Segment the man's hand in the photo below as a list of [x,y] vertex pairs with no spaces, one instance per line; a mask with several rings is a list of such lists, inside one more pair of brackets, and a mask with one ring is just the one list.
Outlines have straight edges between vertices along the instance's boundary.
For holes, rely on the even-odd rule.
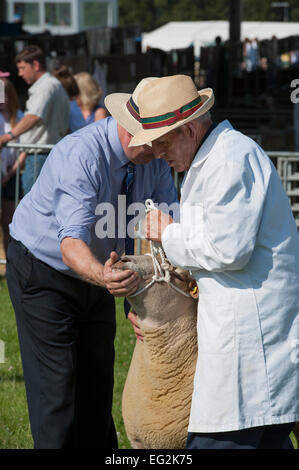
[[128,318],[130,321],[132,325],[137,341],[139,341],[143,342],[143,337],[141,331],[138,324],[137,315],[135,312],[131,311],[128,314]]
[[118,256],[116,252],[111,252],[110,257],[106,262],[105,265],[101,264],[93,254],[87,244],[83,241],[79,239],[74,239],[70,237],[65,237],[62,241],[60,247],[64,264],[74,270],[82,279],[105,288],[114,296],[128,296],[136,291],[140,281],[139,275],[131,270],[120,271],[112,271],[112,265],[118,260]]
[[0,136],[0,148],[2,148],[5,144],[13,139],[13,137],[9,134],[4,134]]
[[112,295],[117,297],[128,296],[136,291],[140,282],[139,274],[130,270],[118,271],[112,271],[112,265],[118,260],[118,256],[116,252],[111,252],[110,257],[106,262],[104,266],[103,275],[103,279],[106,287]]
[[157,209],[149,211],[146,217],[146,238],[157,242],[161,242],[162,234],[165,229],[169,224],[173,223],[172,217],[164,213]]

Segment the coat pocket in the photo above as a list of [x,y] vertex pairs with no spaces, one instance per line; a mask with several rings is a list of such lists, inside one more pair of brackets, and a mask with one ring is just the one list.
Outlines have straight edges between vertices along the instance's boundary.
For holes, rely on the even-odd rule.
[[214,296],[203,294],[199,297],[197,328],[198,330],[198,346],[199,352],[214,353],[229,353],[235,348],[235,323],[233,303],[228,297],[222,298],[216,298],[217,294]]

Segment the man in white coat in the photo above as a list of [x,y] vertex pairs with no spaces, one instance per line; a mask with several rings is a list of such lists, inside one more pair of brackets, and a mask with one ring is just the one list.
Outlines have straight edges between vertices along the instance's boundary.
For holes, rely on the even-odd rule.
[[138,98],[142,128],[131,141],[131,146],[152,142],[155,157],[165,159],[173,170],[186,172],[181,190],[180,223],[174,223],[169,217],[157,210],[148,213],[148,238],[161,242],[171,263],[191,271],[197,282],[199,291],[198,316],[198,356],[187,441],[187,448],[291,448],[290,433],[299,417],[299,237],[288,199],[275,168],[263,150],[252,140],[234,129],[227,120],[217,125],[211,121],[209,111],[215,101],[211,88],[198,91],[190,77],[179,75],[161,78],[145,86]]

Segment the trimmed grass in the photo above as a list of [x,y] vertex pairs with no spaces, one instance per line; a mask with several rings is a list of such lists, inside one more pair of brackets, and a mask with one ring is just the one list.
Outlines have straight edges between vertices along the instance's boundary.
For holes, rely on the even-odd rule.
[[9,297],[5,280],[1,278],[0,285],[0,338],[5,344],[5,362],[0,364],[0,448],[5,449],[22,449],[33,448],[32,440],[29,425],[25,392],[18,340],[14,314]]
[[123,309],[123,298],[116,299],[117,313],[117,329],[115,343],[115,357],[114,380],[114,398],[112,411],[118,436],[119,449],[130,449],[131,447],[126,435],[123,422],[121,410],[122,394],[123,389],[130,364],[133,351],[135,344],[135,335],[130,322],[125,317]]
[[[5,344],[5,362],[0,364],[0,449],[31,449],[33,445],[29,424],[24,384],[15,319],[9,296],[5,279],[0,279],[0,338]],[[126,320],[123,311],[123,299],[116,299],[117,311],[117,331],[115,343],[115,377],[113,411],[120,449],[131,449],[130,445],[125,432],[121,411],[121,402],[122,392],[135,343],[135,336],[130,322]],[[293,434],[291,436],[293,443],[297,448]]]

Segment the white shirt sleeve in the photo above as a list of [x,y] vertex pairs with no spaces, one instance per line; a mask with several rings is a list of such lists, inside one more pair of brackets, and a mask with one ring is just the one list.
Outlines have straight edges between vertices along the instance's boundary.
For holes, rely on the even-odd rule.
[[218,165],[203,183],[202,200],[191,204],[184,203],[181,209],[181,224],[171,224],[163,233],[162,243],[168,258],[174,265],[193,270],[203,269],[210,271],[238,270],[243,268],[248,262],[254,248],[263,209],[264,197],[264,189],[260,177],[256,175],[246,159],[244,163],[231,161]]
[[30,97],[26,103],[26,114],[29,114],[37,116],[41,119],[46,123],[49,119],[53,105],[53,89],[48,89],[44,87],[37,90]]

